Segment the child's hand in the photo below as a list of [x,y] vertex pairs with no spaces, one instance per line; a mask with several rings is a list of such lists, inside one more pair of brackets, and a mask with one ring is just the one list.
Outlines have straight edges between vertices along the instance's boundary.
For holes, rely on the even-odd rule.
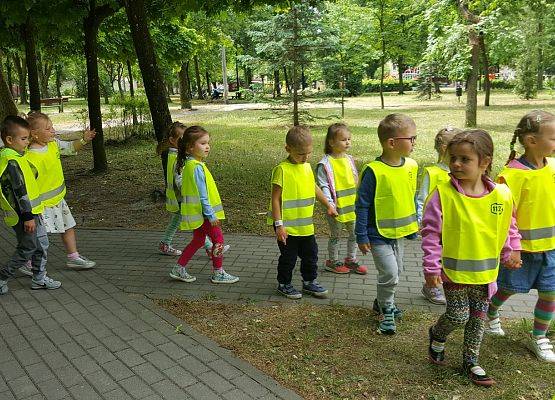
[[370,243],[359,243],[358,246],[363,255],[365,255],[371,250],[371,246]]
[[286,245],[286,240],[288,235],[284,226],[280,226],[276,228],[276,237],[279,242],[283,242],[284,245]]
[[24,231],[27,233],[31,234],[35,232],[36,226],[34,219],[32,220],[24,221]]
[[425,278],[426,286],[436,288],[442,285],[442,283],[443,283],[440,275],[425,275]]
[[332,217],[337,217],[338,215],[338,213],[336,209],[333,205],[329,205],[327,209],[327,215],[328,215]]
[[86,142],[89,142],[93,140],[96,135],[96,133],[94,129],[91,130],[88,128],[84,131],[83,138]]
[[512,251],[510,254],[508,259],[504,262],[504,266],[509,269],[519,269],[522,265],[522,263],[520,251]]
[[215,220],[210,221],[211,225],[214,227],[221,226],[221,222],[220,220],[216,218]]

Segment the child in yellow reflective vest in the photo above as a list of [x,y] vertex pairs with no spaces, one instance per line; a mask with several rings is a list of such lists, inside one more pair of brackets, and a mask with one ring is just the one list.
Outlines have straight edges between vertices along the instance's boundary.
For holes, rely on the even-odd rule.
[[[527,341],[527,345],[541,361],[555,363],[555,354],[552,343],[546,335],[555,312],[555,157],[555,115],[544,111],[536,110],[528,113],[521,119],[514,132],[511,144],[511,152],[506,166],[499,175],[498,181],[507,184],[511,190],[515,201],[517,226],[522,237],[522,268],[514,270],[501,267],[498,279],[499,288],[496,294],[492,297],[488,312],[489,326],[486,333],[503,336],[504,332],[500,324],[499,309],[508,298],[516,293],[527,293],[532,289],[537,289],[538,297],[534,310],[534,321],[532,334]],[[517,158],[514,146],[518,140],[524,149],[524,154]]]
[[211,256],[213,266],[211,279],[211,283],[222,284],[231,284],[237,282],[239,278],[226,272],[223,268],[224,239],[221,227],[221,220],[226,219],[219,193],[214,180],[204,161],[210,151],[210,137],[208,132],[200,126],[189,126],[178,142],[178,155],[174,176],[177,190],[180,194],[180,213],[181,219],[180,226],[182,230],[193,231],[193,237],[190,243],[186,246],[177,262],[173,267],[170,273],[171,278],[185,282],[194,282],[197,278],[189,273],[187,265],[194,254],[204,245],[206,236],[210,237],[213,244]]
[[509,268],[520,268],[520,241],[514,220],[513,201],[510,190],[506,185],[496,184],[488,177],[493,157],[493,143],[489,134],[482,130],[467,130],[457,134],[448,144],[450,181],[438,184],[426,202],[422,223],[423,268],[427,285],[435,288],[443,284],[446,299],[446,311],[429,330],[429,346],[428,351],[430,363],[445,365],[444,351],[446,339],[453,330],[464,327],[463,360],[463,370],[474,384],[488,387],[495,383],[478,364],[478,356],[486,324],[488,303],[496,288],[496,281],[500,261]]
[[[343,274],[353,272],[363,275],[367,273],[367,267],[359,263],[356,256],[357,248],[355,233],[355,207],[356,189],[358,182],[358,172],[352,157],[347,153],[351,146],[351,133],[346,125],[342,123],[335,123],[328,127],[325,143],[324,156],[317,165],[316,170],[317,185],[321,188],[329,203],[335,207],[339,215],[335,217],[327,216],[327,220],[330,230],[330,237],[328,241],[328,258],[325,264],[325,269],[334,273]],[[347,255],[342,262],[339,257],[339,240],[343,226],[348,231]]]
[[16,235],[17,245],[12,257],[0,271],[0,296],[8,292],[7,280],[15,274],[16,269],[24,266],[26,262],[31,262],[31,289],[58,289],[62,284],[46,276],[47,251],[49,244],[47,235],[41,215],[44,209],[39,189],[29,163],[23,156],[29,143],[30,133],[30,127],[28,122],[19,116],[7,116],[0,125],[1,138],[5,146],[0,152],[0,203],[5,223],[13,228]]
[[[84,146],[92,141],[95,136],[94,130],[85,130],[82,139],[71,141],[62,141],[57,138],[52,122],[47,115],[39,112],[33,112],[28,115],[27,119],[30,125],[32,141],[25,156],[36,173],[37,183],[41,192],[41,197],[45,206],[43,216],[46,229],[49,234],[60,233],[67,254],[66,267],[74,269],[89,269],[94,267],[97,263],[81,255],[77,248],[75,228],[76,223],[65,200],[66,188],[60,156],[76,154]],[[30,275],[30,269],[21,267],[20,272]]]
[[314,234],[313,214],[314,204],[316,199],[326,206],[328,215],[333,217],[338,216],[334,206],[328,202],[321,189],[316,185],[313,173],[308,161],[313,149],[313,142],[309,128],[305,126],[296,126],[287,131],[285,148],[289,157],[273,168],[271,181],[272,191],[268,214],[267,223],[274,227],[280,253],[278,264],[278,283],[277,292],[290,299],[300,299],[303,294],[292,285],[292,275],[297,259],[301,258],[302,291],[318,298],[326,298],[328,291],[317,282],[318,248]]
[[[460,130],[449,126],[440,130],[435,136],[434,147],[438,155],[438,160],[436,164],[430,165],[423,168],[420,186],[416,198],[417,217],[419,226],[421,226],[423,208],[426,199],[439,183],[450,180],[449,173],[447,146],[449,142]],[[428,287],[424,281],[421,291],[424,297],[433,304],[445,304],[445,298],[440,288]]]

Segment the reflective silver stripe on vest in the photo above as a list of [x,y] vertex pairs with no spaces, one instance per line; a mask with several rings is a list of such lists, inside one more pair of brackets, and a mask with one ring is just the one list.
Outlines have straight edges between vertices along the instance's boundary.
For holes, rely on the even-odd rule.
[[417,221],[416,213],[407,217],[405,217],[397,219],[386,219],[380,220],[379,219],[378,224],[380,228],[397,228],[409,225],[410,224]]
[[339,190],[341,191],[336,191],[336,197],[338,198],[347,196],[351,195],[356,194],[356,188],[348,188],[350,189]]
[[196,204],[200,203],[200,197],[198,196],[185,195],[182,199],[184,203],[189,204]]
[[14,218],[12,217],[18,218],[18,213],[12,210],[2,210],[4,214],[4,218]]
[[498,264],[498,259],[496,258],[480,260],[462,260],[451,258],[443,258],[442,262],[444,267],[448,269],[457,271],[476,272],[480,272],[492,270],[496,269]]
[[555,226],[551,227],[541,228],[526,230],[518,230],[524,240],[532,240],[545,239],[555,237]]
[[42,202],[42,200],[40,196],[38,198],[31,200],[30,201],[31,207],[33,208],[39,206]]
[[341,208],[337,208],[337,211],[339,215],[348,214],[346,213],[354,212],[355,210],[355,205],[351,205],[346,207]]
[[46,201],[51,199],[60,194],[66,189],[65,182],[63,184],[58,187],[40,195],[41,202],[42,201]]
[[223,205],[221,204],[219,204],[212,207],[212,208],[214,212],[224,211],[223,210]]
[[168,197],[166,197],[166,203],[167,205],[176,206],[176,207],[179,206],[179,202],[175,199],[171,199]]
[[313,223],[313,219],[312,217],[308,217],[306,218],[302,218],[291,220],[284,220],[283,223],[285,227],[305,226],[311,225]]
[[198,221],[203,221],[204,219],[202,215],[182,215],[181,218],[181,222],[185,222],[190,223]]
[[315,201],[314,197],[311,198],[295,200],[291,200],[283,201],[283,209],[288,209],[302,207],[313,205]]

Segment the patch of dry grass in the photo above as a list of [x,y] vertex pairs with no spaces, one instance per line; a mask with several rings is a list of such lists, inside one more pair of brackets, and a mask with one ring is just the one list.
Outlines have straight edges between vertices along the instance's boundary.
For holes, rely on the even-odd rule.
[[474,386],[460,371],[462,332],[451,335],[447,345],[448,366],[442,367],[431,365],[427,360],[427,330],[438,315],[408,312],[398,326],[398,334],[392,337],[385,337],[376,333],[377,321],[364,307],[321,306],[304,303],[293,303],[268,306],[252,304],[227,304],[203,300],[193,301],[174,298],[157,301],[159,305],[225,347],[307,399],[539,399],[548,399],[555,394],[555,366],[539,363],[523,345],[528,327],[518,320],[505,324],[509,336],[502,338],[486,337],[482,345],[481,364],[499,383],[489,390]]

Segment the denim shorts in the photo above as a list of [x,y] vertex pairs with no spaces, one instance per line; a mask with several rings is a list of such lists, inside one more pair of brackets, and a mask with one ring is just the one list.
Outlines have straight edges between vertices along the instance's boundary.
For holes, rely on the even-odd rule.
[[499,287],[511,291],[518,293],[528,293],[530,289],[536,289],[541,292],[548,291],[555,291],[555,250],[536,253],[522,252],[521,256],[523,264],[521,268],[516,270],[507,269],[501,265],[497,281]]

